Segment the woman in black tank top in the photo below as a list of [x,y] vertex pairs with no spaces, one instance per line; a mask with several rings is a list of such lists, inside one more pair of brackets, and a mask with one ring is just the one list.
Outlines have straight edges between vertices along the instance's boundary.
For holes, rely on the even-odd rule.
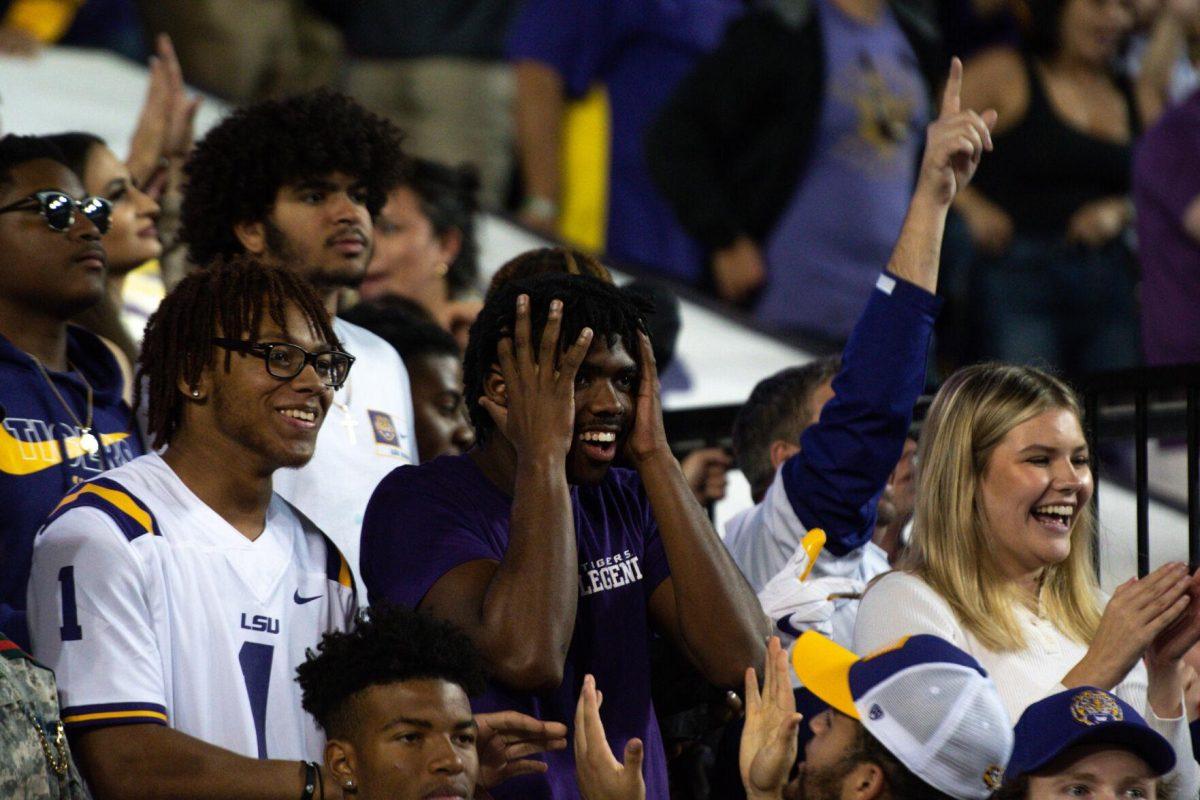
[[995,107],[1000,113],[994,153],[980,168],[973,185],[960,194],[955,206],[968,225],[976,251],[971,278],[975,355],[1015,362],[1048,364],[1071,373],[1130,366],[1138,360],[1133,257],[1124,239],[1133,215],[1129,201],[1132,143],[1142,126],[1128,81],[1111,67],[1133,20],[1125,0],[1030,0],[1031,34],[1022,52],[993,49],[967,64],[962,101],[968,107]]

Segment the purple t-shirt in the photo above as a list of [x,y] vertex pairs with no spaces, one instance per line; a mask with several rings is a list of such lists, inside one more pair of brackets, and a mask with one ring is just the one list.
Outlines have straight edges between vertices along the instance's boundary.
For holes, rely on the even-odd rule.
[[595,83],[606,86],[611,116],[609,135],[610,153],[606,253],[615,260],[640,265],[691,283],[699,279],[703,268],[703,250],[684,230],[651,182],[645,161],[644,134],[680,80],[689,73],[702,55],[717,47],[727,24],[746,10],[741,0],[526,0],[510,28],[506,55],[512,60],[532,60],[548,65],[562,75],[568,95],[581,98]]
[[879,273],[887,263],[905,217],[929,110],[929,98],[914,52],[890,10],[885,9],[878,22],[868,24],[847,15],[829,0],[815,2],[825,53],[825,88],[811,160],[789,203],[765,242],[768,281],[754,313],[767,326],[788,331],[802,331],[844,343],[863,309]]
[[[579,561],[579,598],[574,632],[565,663],[563,682],[557,690],[535,694],[514,691],[493,682],[473,704],[475,711],[517,710],[538,718],[566,723],[573,733],[574,711],[584,675],[593,674],[604,697],[601,715],[612,750],[619,758],[628,739],[639,736],[645,742],[645,775],[648,799],[665,800],[669,797],[665,757],[650,695],[649,637],[649,598],[670,571],[646,493],[635,471],[613,468],[598,486],[572,486],[571,493]],[[416,608],[437,579],[461,564],[481,559],[501,561],[508,546],[511,498],[488,480],[468,456],[444,456],[419,466],[402,466],[391,473],[376,487],[363,521],[361,566],[369,602],[387,601]],[[548,755],[549,771],[545,776],[528,776],[506,782],[491,792],[494,797],[526,800],[578,798],[572,748]]]
[[1136,147],[1133,166],[1133,188],[1142,276],[1141,292],[1143,345],[1147,362],[1152,365],[1200,362],[1200,245],[1183,227],[1184,215],[1189,205],[1200,196],[1200,90],[1166,113],[1156,125],[1146,132]]

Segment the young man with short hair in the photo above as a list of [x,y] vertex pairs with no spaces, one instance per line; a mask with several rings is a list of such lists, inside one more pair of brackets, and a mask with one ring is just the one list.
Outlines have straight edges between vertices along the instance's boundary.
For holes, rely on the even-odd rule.
[[392,301],[375,303],[361,303],[344,314],[343,318],[372,332],[394,347],[408,368],[413,398],[414,425],[418,450],[422,463],[443,455],[459,455],[471,447],[476,439],[464,406],[462,357],[459,347],[452,334],[433,322],[409,312],[405,306]]
[[[372,219],[384,205],[388,190],[399,183],[407,160],[400,147],[402,133],[393,125],[342,94],[321,90],[277,101],[263,102],[237,110],[209,132],[189,157],[182,211],[183,234],[192,260],[205,265],[215,258],[245,252],[297,273],[312,285],[331,314],[336,313],[339,291],[358,286],[366,273],[373,242]],[[334,330],[345,348],[362,362],[354,376],[334,394],[328,424],[323,426],[314,458],[304,468],[282,472],[276,477],[276,491],[314,521],[346,554],[357,579],[360,529],[363,514],[374,486],[394,467],[418,462],[409,379],[398,353],[378,337],[344,320],[334,319]]]
[[[545,762],[527,757],[545,749],[565,749],[566,726],[509,713],[472,715],[469,698],[484,691],[483,664],[467,637],[451,625],[426,614],[384,604],[373,607],[351,631],[326,633],[317,649],[297,670],[305,707],[327,734],[324,765],[346,794],[361,800],[415,800],[432,797],[487,797],[484,787],[516,775],[546,770]],[[494,732],[505,724],[518,753],[509,760],[507,743]]]
[[148,323],[139,365],[154,451],[82,485],[62,499],[36,538],[29,597],[35,656],[56,671],[67,730],[96,797],[267,798],[312,800],[321,778],[314,762],[322,756],[323,738],[301,705],[293,671],[324,632],[348,628],[357,607],[349,567],[334,546],[312,523],[272,490],[272,476],[282,468],[303,466],[311,457],[334,390],[344,382],[354,359],[342,351],[322,302],[297,276],[243,256],[192,274],[168,295]]
[[[474,325],[465,361],[466,394],[480,444],[466,454],[395,471],[376,489],[363,524],[364,575],[370,596],[418,608],[462,627],[480,650],[494,678],[477,708],[516,708],[541,719],[570,722],[585,672],[614,692],[604,714],[615,753],[633,736],[646,742],[646,782],[650,798],[668,797],[665,756],[650,700],[649,643],[652,625],[668,636],[714,684],[737,685],[745,667],[761,662],[766,629],[757,600],[722,546],[666,444],[652,350],[643,329],[642,307],[615,286],[580,275],[551,274],[505,284],[490,296]],[[498,787],[497,798],[578,798],[571,753],[551,753],[549,773]],[[610,467],[621,449],[634,470]]]
[[5,516],[0,535],[0,629],[25,649],[30,646],[26,622],[26,592],[34,534],[61,497],[76,485],[143,453],[128,405],[122,400],[123,378],[115,358],[99,337],[67,321],[103,299],[107,265],[100,237],[107,228],[111,207],[106,199],[85,197],[80,179],[69,170],[60,151],[39,137],[9,135],[0,140],[0,500]]
[[[910,636],[879,652],[862,658],[816,632],[807,631],[798,639],[792,652],[792,664],[805,687],[829,707],[808,721],[814,735],[806,745],[798,781],[804,800],[986,800],[999,786],[1014,745],[1009,719],[994,685],[974,658],[937,636]],[[781,770],[784,781],[790,765]],[[749,794],[751,800],[767,799]]]

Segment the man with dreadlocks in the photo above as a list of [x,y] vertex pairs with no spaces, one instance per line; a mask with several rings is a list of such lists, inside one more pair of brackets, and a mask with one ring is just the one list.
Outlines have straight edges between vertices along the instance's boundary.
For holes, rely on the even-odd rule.
[[354,359],[343,353],[321,300],[298,277],[244,256],[189,276],[167,297],[148,323],[138,371],[148,397],[148,429],[155,451],[81,485],[62,499],[35,540],[30,595],[30,623],[36,657],[57,672],[64,723],[97,797],[244,798],[311,799],[323,783],[317,767],[324,741],[312,718],[303,713],[293,671],[324,632],[348,629],[357,606],[348,565],[331,542],[272,489],[272,474],[308,462],[335,388],[344,382]]
[[[649,636],[652,623],[689,655],[710,682],[730,687],[763,658],[766,626],[755,597],[720,542],[666,444],[654,360],[639,304],[619,288],[587,275],[548,274],[510,281],[491,293],[473,327],[465,359],[465,392],[479,444],[468,453],[394,471],[379,485],[369,504],[363,527],[364,579],[372,602],[385,599],[425,611],[459,625],[481,650],[492,679],[476,710],[513,708],[541,719],[570,723],[585,673],[607,692],[603,721],[614,753],[635,737],[644,742],[647,797],[668,798],[666,762],[650,696]],[[497,798],[578,798],[572,752],[548,753],[548,773],[517,778],[492,791]],[[570,252],[556,249],[525,257],[572,259]],[[610,467],[621,449],[634,470]]]
[[[385,204],[387,192],[400,182],[407,160],[401,149],[401,131],[342,94],[321,90],[281,100],[264,102],[237,110],[209,132],[189,157],[182,211],[183,235],[193,262],[204,265],[216,258],[247,252],[298,274],[313,287],[331,314],[336,312],[339,292],[360,285],[371,257],[374,218]],[[357,577],[361,520],[373,488],[394,467],[418,462],[409,378],[401,358],[387,342],[363,328],[335,318],[333,327],[346,349],[361,361],[359,371],[334,393],[329,423],[321,431],[315,456],[302,468],[278,474],[275,490],[315,522],[346,555]]]

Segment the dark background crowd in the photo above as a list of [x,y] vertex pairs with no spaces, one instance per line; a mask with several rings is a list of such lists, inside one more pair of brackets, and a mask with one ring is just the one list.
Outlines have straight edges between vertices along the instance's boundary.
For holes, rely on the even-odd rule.
[[[1000,154],[954,207],[944,250],[947,269],[940,291],[951,303],[939,326],[937,353],[941,374],[982,357],[1047,365],[1076,375],[1103,369],[1198,360],[1195,267],[1200,251],[1191,203],[1197,195],[1190,121],[1196,112],[1198,4],[1184,0],[1090,2],[813,0],[717,1],[692,3],[459,0],[452,2],[265,0],[249,4],[226,0],[7,0],[0,40],[9,52],[31,52],[48,43],[107,48],[142,62],[154,49],[153,33],[170,33],[189,83],[237,104],[333,84],[401,125],[412,153],[451,167],[472,164],[474,178],[448,173],[430,180],[469,181],[464,190],[479,208],[511,214],[532,227],[604,255],[610,262],[696,288],[747,313],[762,326],[818,352],[839,350],[900,227],[945,59],[958,54],[966,63],[964,102],[998,108]],[[448,259],[446,276],[413,265],[389,293],[409,296],[452,325],[469,318],[478,290],[463,260]]]

